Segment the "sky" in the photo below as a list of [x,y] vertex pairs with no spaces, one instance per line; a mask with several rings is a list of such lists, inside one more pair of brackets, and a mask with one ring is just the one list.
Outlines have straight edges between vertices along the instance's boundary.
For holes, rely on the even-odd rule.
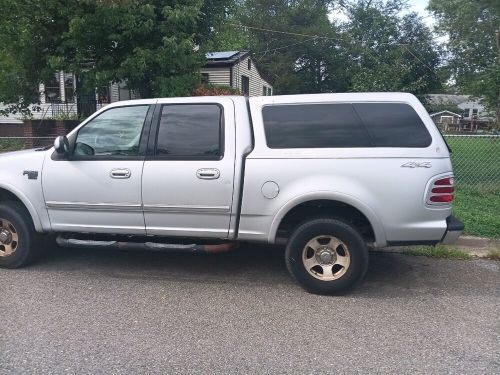
[[427,6],[429,1],[427,0],[410,0],[408,3],[409,7],[410,5],[410,10],[413,11],[417,12],[421,17],[425,17],[424,21],[428,26],[432,27],[434,24],[434,18],[425,9]]
[[[431,26],[434,24],[434,20],[430,13],[425,10],[428,4],[429,0],[408,0],[408,7],[409,7],[408,11],[414,11],[418,13],[421,17],[425,17],[424,20],[427,25]],[[345,16],[339,11],[335,11],[331,16],[340,20],[345,20]]]
[[[423,22],[432,30],[435,24],[435,20],[433,16],[426,10],[429,0],[409,0],[407,4],[408,6],[407,12],[413,11],[422,17]],[[329,15],[333,18],[336,18],[340,20],[344,20],[347,18],[341,12],[337,11]],[[446,35],[441,37],[437,38],[437,43],[445,43],[447,39]]]

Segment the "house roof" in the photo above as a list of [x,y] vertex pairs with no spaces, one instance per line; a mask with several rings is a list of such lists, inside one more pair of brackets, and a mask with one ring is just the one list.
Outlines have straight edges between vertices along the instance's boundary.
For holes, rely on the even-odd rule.
[[450,104],[457,105],[468,101],[472,99],[470,96],[466,95],[441,94],[440,94],[429,94],[427,95],[429,103],[436,105]]
[[442,110],[444,111],[440,111],[429,115],[432,117],[444,114],[444,113],[454,116],[461,117],[461,115],[447,110]]
[[210,60],[217,60],[228,59],[232,57],[236,54],[240,52],[238,51],[224,51],[222,52],[210,52],[206,53],[206,58]]
[[208,52],[206,55],[206,66],[231,66],[235,64],[239,61],[245,58],[249,55],[249,51],[222,51],[218,52]]

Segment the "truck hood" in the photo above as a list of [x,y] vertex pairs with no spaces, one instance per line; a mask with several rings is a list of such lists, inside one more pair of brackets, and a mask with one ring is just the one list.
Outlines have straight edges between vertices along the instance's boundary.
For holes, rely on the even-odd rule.
[[[11,152],[0,154],[0,172],[3,174],[17,173],[18,172],[22,174],[25,170],[36,170],[40,172],[42,167],[45,156],[50,151],[41,149],[32,149],[28,150],[24,150]],[[4,177],[0,176],[0,180],[4,180]]]

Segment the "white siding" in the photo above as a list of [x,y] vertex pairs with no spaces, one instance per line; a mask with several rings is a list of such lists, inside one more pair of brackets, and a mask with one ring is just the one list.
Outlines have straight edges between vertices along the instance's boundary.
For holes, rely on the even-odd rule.
[[252,59],[251,70],[248,69],[248,61],[251,57],[246,57],[239,62],[234,65],[232,69],[233,71],[233,87],[236,87],[242,90],[242,86],[241,77],[243,75],[249,77],[249,96],[263,96],[263,87],[270,88],[273,95],[273,89],[271,85],[260,75]]
[[209,79],[208,83],[210,84],[219,85],[224,85],[229,86],[230,84],[230,68],[228,67],[222,67],[218,68],[202,68],[199,73],[205,73],[209,75],[208,77]]
[[486,118],[493,117],[493,115],[487,111],[485,107],[479,101],[475,100],[469,100],[464,102],[457,105],[459,108],[465,111],[464,116],[468,118],[472,117],[473,113],[473,111],[475,108],[478,112],[477,114],[478,118]]
[[110,102],[113,103],[119,101],[119,87],[118,83],[112,83],[110,86]]

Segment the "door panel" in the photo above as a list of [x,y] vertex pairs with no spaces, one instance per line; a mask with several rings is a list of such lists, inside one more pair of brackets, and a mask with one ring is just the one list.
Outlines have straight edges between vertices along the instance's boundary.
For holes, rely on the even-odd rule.
[[[163,104],[155,125],[159,128],[151,134],[158,134],[158,146],[154,157],[145,161],[143,173],[143,204],[147,235],[198,236],[220,238],[227,238],[231,214],[234,172],[235,150],[234,107],[230,98],[221,98],[217,104],[202,98],[195,106],[170,100],[159,100],[158,105]],[[215,123],[216,108],[220,109],[220,122],[217,129]],[[218,140],[218,145],[214,144],[214,139]]]
[[101,112],[77,130],[77,134],[71,134],[69,138],[74,138],[74,145],[71,157],[61,158],[54,154],[52,158],[47,158],[43,168],[42,183],[46,205],[53,230],[102,233],[145,234],[144,217],[142,207],[141,187],[144,158],[152,113],[151,105],[141,103],[141,105],[115,106]]
[[[141,185],[143,161],[54,161],[49,159],[45,163],[43,173],[43,186],[46,203],[53,231],[84,231],[100,233],[110,233],[145,234],[143,214],[141,204]],[[127,169],[131,175],[127,178],[111,178],[111,172],[117,169]]]

